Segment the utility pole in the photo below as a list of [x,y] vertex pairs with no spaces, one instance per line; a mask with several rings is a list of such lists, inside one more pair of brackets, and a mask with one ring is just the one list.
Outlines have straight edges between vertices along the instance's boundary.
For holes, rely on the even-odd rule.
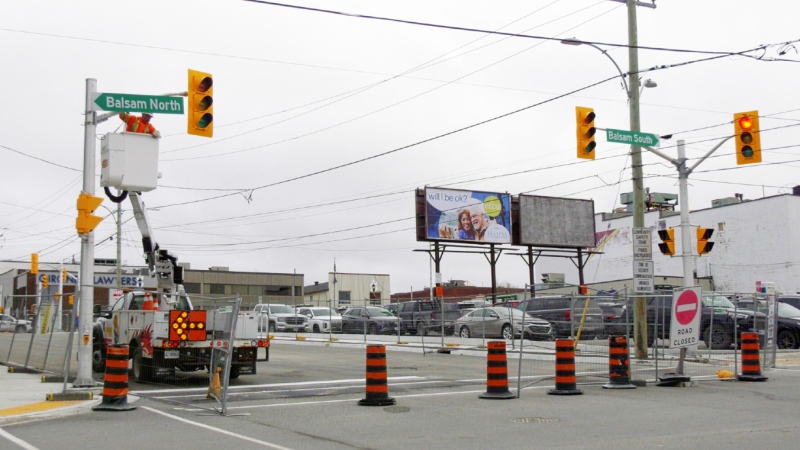
[[[73,387],[94,387],[91,368],[92,356],[92,326],[94,289],[93,285],[94,273],[94,230],[80,235],[81,243],[81,258],[79,284],[80,310],[78,334],[79,338],[78,347],[78,373]],[[91,78],[86,80],[85,127],[84,144],[83,193],[93,196],[95,192],[95,178],[96,130],[97,118],[93,106],[93,98],[96,91],[97,81]]]
[[[116,220],[117,229],[116,256],[116,281],[117,289],[122,289],[121,274],[121,213],[122,215],[121,206],[121,202],[117,203]],[[118,190],[116,195],[120,196],[122,192]]]
[[[627,0],[629,66],[629,107],[630,131],[635,133],[640,131],[639,91],[640,87],[638,71],[638,45],[636,11],[636,2],[632,0]],[[641,148],[632,144],[630,148],[632,171],[633,193],[633,228],[644,228],[644,195]],[[647,332],[646,323],[647,319],[645,301],[644,297],[638,296],[634,298],[634,337],[636,358],[647,359]]]

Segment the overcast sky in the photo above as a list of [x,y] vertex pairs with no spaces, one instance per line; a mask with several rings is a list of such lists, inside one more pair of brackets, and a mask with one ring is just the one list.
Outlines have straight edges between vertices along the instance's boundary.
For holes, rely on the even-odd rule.
[[[593,199],[597,214],[620,207],[620,194],[632,191],[629,147],[607,142],[600,132],[594,162],[575,157],[575,105],[595,108],[597,127],[629,129],[628,107],[617,69],[601,52],[588,46],[563,46],[558,39],[573,37],[597,43],[627,73],[627,10],[622,2],[590,0],[467,1],[463,0],[295,1],[291,4],[352,14],[347,16],[238,0],[173,1],[5,0],[0,7],[0,260],[28,261],[34,251],[48,264],[80,259],[80,243],[75,230],[75,204],[82,187],[85,79],[96,78],[98,92],[158,95],[186,90],[187,68],[214,74],[214,138],[186,135],[186,116],[159,114],[151,122],[160,130],[159,189],[144,194],[157,241],[197,270],[220,265],[238,271],[303,273],[307,284],[325,281],[334,264],[342,272],[390,274],[393,293],[426,287],[431,277],[426,243],[415,241],[413,189],[424,186]],[[661,151],[676,157],[675,141],[685,139],[687,156],[694,161],[732,132],[732,113],[759,110],[764,163],[737,167],[731,140],[691,174],[690,209],[709,208],[712,200],[741,193],[746,200],[785,193],[799,183],[800,63],[797,40],[800,5],[796,0],[658,0],[656,9],[637,8],[639,46],[687,51],[639,50],[641,80],[653,79],[659,86],[641,92],[641,130],[673,138],[662,143]],[[490,268],[483,255],[452,253],[442,259],[442,279],[465,279],[478,286],[490,286]],[[645,185],[653,192],[678,193],[676,169],[654,154],[643,154]],[[140,237],[127,200],[123,205],[122,259],[127,264],[144,265]],[[497,281],[522,288],[528,280],[527,267],[519,256],[502,255],[497,267]],[[114,217],[108,217],[95,231],[96,258],[116,258]],[[121,122],[115,117],[97,126],[97,136],[121,130]],[[767,46],[742,57],[702,52],[740,52]],[[540,260],[536,273],[546,272],[546,261]],[[489,30],[529,37],[486,34]],[[351,15],[373,16],[396,20],[375,20]]]

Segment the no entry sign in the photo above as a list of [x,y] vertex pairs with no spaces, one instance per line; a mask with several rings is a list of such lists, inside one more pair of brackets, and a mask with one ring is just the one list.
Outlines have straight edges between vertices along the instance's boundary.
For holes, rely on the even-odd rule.
[[676,348],[687,347],[699,344],[699,333],[702,303],[701,304],[702,290],[700,286],[684,288],[673,290],[672,314],[670,330],[670,348]]

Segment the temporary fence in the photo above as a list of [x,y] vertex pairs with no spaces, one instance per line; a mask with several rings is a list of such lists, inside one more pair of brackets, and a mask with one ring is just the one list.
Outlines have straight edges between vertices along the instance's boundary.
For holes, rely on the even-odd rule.
[[[736,303],[750,294],[724,293],[703,293],[698,306],[700,317],[699,342],[686,348],[681,365],[681,350],[677,341],[670,346],[670,331],[673,294],[614,297],[569,296],[570,303],[575,311],[575,305],[585,305],[587,310],[597,306],[602,310],[605,333],[585,339],[580,335],[586,323],[578,313],[571,315],[560,328],[570,331],[570,336],[563,336],[575,339],[575,363],[577,384],[609,383],[609,336],[619,336],[630,342],[629,355],[630,381],[635,385],[655,383],[677,373],[685,375],[693,381],[710,381],[725,378],[720,372],[739,373],[741,361],[741,332],[752,332],[759,336],[762,368],[775,367],[777,350],[783,331],[776,323],[775,303],[759,298],[765,304],[754,308]],[[555,372],[553,343],[520,341],[518,385],[524,387],[552,378]],[[635,302],[641,302],[646,322],[647,343],[644,354],[635,345]],[[542,297],[540,301],[545,302],[548,297]]]

